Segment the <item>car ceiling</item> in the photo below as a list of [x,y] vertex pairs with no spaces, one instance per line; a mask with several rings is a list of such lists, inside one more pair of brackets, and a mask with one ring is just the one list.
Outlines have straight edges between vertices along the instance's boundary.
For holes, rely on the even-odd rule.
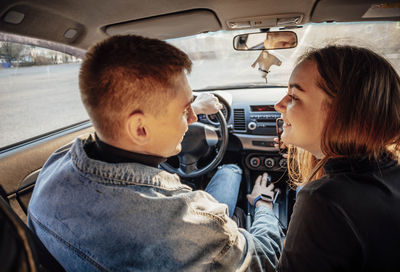
[[383,11],[391,6],[395,13],[383,13],[374,16],[373,20],[400,20],[398,0],[381,2],[361,0],[323,0],[319,1],[311,0],[251,0],[247,1],[239,0],[148,0],[144,1],[128,0],[31,0],[27,1],[9,0],[2,0],[0,4],[0,32],[17,34],[57,42],[86,50],[92,44],[109,36],[119,34],[136,34],[163,39],[192,35],[208,31],[231,30],[233,26],[244,25],[253,28],[264,28],[280,26],[293,26],[310,22],[339,21],[353,21],[372,20],[363,17],[373,4],[381,4]]

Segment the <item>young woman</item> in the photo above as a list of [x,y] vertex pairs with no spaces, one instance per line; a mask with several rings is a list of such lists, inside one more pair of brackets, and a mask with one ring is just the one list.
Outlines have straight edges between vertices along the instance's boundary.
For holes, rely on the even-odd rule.
[[289,81],[288,94],[274,107],[281,113],[284,121],[282,137],[283,143],[289,146],[289,172],[294,183],[302,186],[297,198],[280,260],[278,266],[278,271],[400,271],[400,251],[398,247],[400,239],[400,167],[398,162],[400,150],[400,78],[392,66],[382,57],[367,49],[348,46],[330,46],[325,48],[312,51],[303,56],[294,70]]

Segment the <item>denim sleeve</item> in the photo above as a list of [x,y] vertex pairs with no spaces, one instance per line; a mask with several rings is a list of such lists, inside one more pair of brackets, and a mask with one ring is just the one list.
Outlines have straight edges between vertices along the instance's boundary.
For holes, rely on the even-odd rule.
[[247,244],[246,257],[244,258],[250,258],[249,263],[250,261],[247,271],[275,271],[282,249],[282,244],[281,240],[283,235],[279,226],[278,220],[271,209],[267,207],[261,206],[256,208],[253,224],[249,232],[242,230],[242,234],[245,236]]
[[[196,191],[186,195],[190,197],[190,206],[192,211],[202,217],[202,220],[209,221],[207,231],[196,226],[190,229],[190,225],[181,226],[184,232],[190,232],[190,237],[199,237],[199,247],[207,248],[208,253],[215,250],[212,254],[214,256],[211,264],[198,271],[275,271],[276,266],[282,249],[280,231],[278,220],[270,208],[261,206],[256,208],[253,225],[249,232],[243,229],[237,227],[236,223],[228,217],[227,205],[216,202],[208,193]],[[186,216],[184,222],[189,222]]]

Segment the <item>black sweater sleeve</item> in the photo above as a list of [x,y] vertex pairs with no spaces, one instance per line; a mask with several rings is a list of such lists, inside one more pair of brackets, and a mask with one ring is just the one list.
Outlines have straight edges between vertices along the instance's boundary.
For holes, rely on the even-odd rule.
[[278,267],[278,271],[352,271],[360,269],[359,265],[362,258],[362,254],[361,245],[357,236],[357,232],[344,210],[327,196],[315,190],[310,190],[303,188],[298,195],[292,216],[282,254]]

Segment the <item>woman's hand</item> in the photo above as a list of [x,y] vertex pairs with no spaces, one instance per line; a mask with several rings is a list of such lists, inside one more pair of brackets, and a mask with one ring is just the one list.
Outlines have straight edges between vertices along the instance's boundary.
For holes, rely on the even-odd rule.
[[267,186],[268,177],[268,173],[264,173],[264,174],[257,177],[256,181],[251,194],[247,195],[247,198],[250,204],[253,205],[256,198],[262,194],[267,196],[270,197],[271,201],[269,202],[262,200],[257,201],[256,206],[257,207],[261,205],[267,206],[271,208],[272,210],[273,206],[273,205],[272,201],[274,197],[274,186],[271,182],[271,184]]
[[280,154],[283,156],[281,157],[288,158],[287,150],[287,146],[282,142],[284,141],[280,141],[280,144],[279,142],[279,138],[274,138],[274,143],[275,141],[274,147],[280,150]]
[[218,110],[222,109],[222,105],[223,104],[219,103],[218,98],[211,94],[207,93],[200,93],[192,104],[192,108],[194,112],[196,115],[201,114],[214,114],[218,112]]

